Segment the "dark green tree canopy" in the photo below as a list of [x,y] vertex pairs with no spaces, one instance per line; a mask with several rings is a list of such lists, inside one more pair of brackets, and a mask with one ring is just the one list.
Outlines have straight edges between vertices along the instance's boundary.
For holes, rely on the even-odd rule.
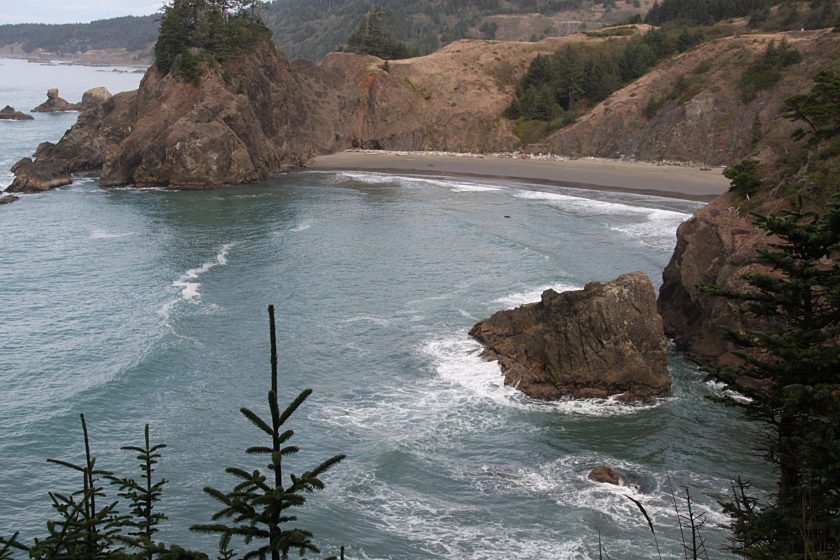
[[201,76],[204,66],[223,63],[234,55],[254,47],[258,42],[270,40],[271,34],[261,21],[257,12],[258,0],[173,0],[164,7],[160,25],[160,34],[155,47],[156,66],[163,73],[174,71],[175,75],[191,80],[196,80]]
[[361,54],[367,54],[386,59],[399,59],[408,57],[408,50],[405,44],[398,41],[394,36],[391,30],[393,16],[390,12],[380,7],[376,7],[364,16],[358,28],[349,39],[345,48],[346,51]]

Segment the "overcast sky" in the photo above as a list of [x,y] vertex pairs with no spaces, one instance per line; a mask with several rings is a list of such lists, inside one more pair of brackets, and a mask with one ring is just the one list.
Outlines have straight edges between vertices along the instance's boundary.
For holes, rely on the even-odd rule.
[[0,0],[0,24],[13,23],[59,23],[82,22],[128,15],[144,15],[155,13],[164,2],[160,0]]

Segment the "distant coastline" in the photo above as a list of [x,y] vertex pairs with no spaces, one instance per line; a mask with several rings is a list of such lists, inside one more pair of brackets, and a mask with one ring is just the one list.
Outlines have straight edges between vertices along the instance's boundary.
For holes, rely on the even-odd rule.
[[64,63],[85,66],[100,67],[121,66],[135,68],[139,70],[145,70],[152,64],[153,60],[150,50],[131,52],[124,49],[116,49],[94,50],[69,55],[50,52],[37,49],[27,54],[20,45],[5,45],[0,48],[0,59],[5,58],[9,59],[26,60],[39,63]]
[[522,180],[549,185],[633,193],[703,201],[708,201],[729,190],[729,182],[722,174],[722,169],[669,162],[646,162],[596,158],[569,159],[556,156],[541,156],[530,154],[461,154],[441,152],[412,152],[349,150],[315,158],[307,169],[315,171],[363,171],[389,173],[407,173],[429,175],[447,175]]

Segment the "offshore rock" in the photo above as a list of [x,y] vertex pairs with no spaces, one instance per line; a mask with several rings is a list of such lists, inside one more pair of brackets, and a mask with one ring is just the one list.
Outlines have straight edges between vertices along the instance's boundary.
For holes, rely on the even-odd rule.
[[666,364],[666,350],[661,319],[657,313],[653,285],[644,273],[637,272],[623,275],[607,284],[592,282],[582,290],[560,293],[550,290],[545,291],[540,302],[525,305],[513,310],[502,311],[475,325],[469,334],[485,345],[484,358],[500,362],[506,383],[537,399],[552,400],[568,397],[579,398],[603,398],[615,395],[626,401],[646,400],[667,393],[672,385]]
[[18,121],[29,120],[35,119],[31,115],[17,111],[11,106],[8,105],[0,111],[0,120],[14,120]]
[[50,88],[47,93],[48,100],[31,111],[36,112],[55,112],[76,111],[80,109],[79,104],[71,104],[59,96],[59,90],[56,88]]
[[6,194],[4,195],[0,195],[0,205],[2,205],[9,204],[18,200],[19,200],[19,197],[10,194]]
[[620,476],[611,468],[607,466],[600,466],[591,470],[588,475],[588,479],[599,483],[605,483],[615,485],[620,485]]

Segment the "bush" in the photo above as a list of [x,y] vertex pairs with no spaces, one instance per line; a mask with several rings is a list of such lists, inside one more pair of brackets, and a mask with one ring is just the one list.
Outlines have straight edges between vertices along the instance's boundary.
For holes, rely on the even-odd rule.
[[782,69],[798,63],[803,59],[801,53],[789,45],[785,39],[777,45],[775,41],[771,41],[762,56],[754,63],[747,68],[742,75],[739,83],[742,99],[745,103],[753,100],[761,90],[770,88],[780,81],[782,77]]
[[757,160],[743,160],[724,170],[723,175],[731,181],[730,192],[734,192],[742,197],[746,197],[757,192],[760,188],[762,184],[762,180],[760,172],[761,168],[761,163]]

